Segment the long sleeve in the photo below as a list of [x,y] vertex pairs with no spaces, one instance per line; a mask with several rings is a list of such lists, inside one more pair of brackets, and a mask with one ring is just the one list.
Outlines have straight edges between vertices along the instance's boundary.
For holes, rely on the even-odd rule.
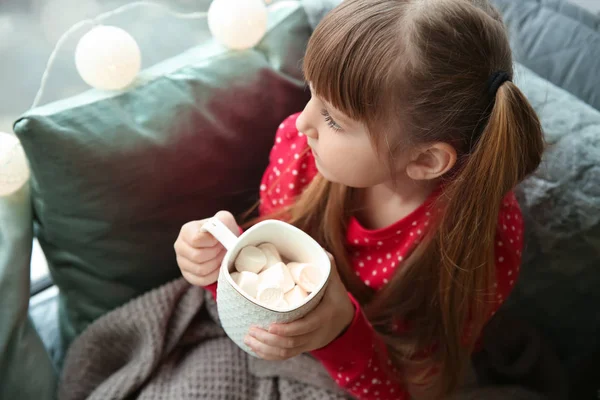
[[364,315],[360,306],[352,296],[350,296],[355,306],[355,315],[348,329],[339,337],[323,348],[314,351],[310,354],[320,361],[339,386],[345,389],[358,399],[373,400],[409,399],[409,395],[400,382],[399,382],[387,372],[393,370],[391,363],[387,357],[387,353],[383,342],[376,334],[373,328]]
[[216,300],[217,296],[217,290],[218,282],[216,282],[212,284],[204,287],[204,289],[210,292],[215,300]]

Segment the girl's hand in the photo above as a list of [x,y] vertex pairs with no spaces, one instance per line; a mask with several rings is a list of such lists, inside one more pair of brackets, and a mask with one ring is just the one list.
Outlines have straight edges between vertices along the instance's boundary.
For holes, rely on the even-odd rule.
[[[212,284],[217,281],[220,266],[226,252],[225,248],[209,233],[201,230],[201,228],[207,220],[187,222],[182,228],[174,245],[177,258],[177,262],[183,276],[188,282],[194,285],[204,287]],[[235,220],[232,214],[226,211],[220,211],[214,216],[222,222],[237,236],[239,229]]]
[[303,318],[287,324],[272,324],[268,331],[257,327],[251,328],[244,342],[260,357],[267,360],[284,360],[300,354],[321,348],[327,345],[343,333],[353,320],[355,309],[338,274],[333,257],[329,255],[332,266],[331,276],[323,298],[317,307]]

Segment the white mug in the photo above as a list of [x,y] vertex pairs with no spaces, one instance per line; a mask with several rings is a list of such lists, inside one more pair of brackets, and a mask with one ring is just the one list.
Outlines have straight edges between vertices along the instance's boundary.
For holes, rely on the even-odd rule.
[[[227,250],[222,263],[218,279],[217,294],[217,306],[222,326],[226,333],[238,346],[251,355],[255,355],[244,343],[244,338],[252,326],[257,326],[267,329],[271,323],[288,323],[303,317],[317,306],[324,294],[331,271],[331,265],[328,255],[314,239],[300,229],[281,221],[275,220],[265,220],[255,225],[243,233],[240,237],[236,237],[222,222],[215,218],[210,218],[202,228],[212,234]],[[301,305],[277,310],[268,308],[260,304],[250,296],[243,292],[233,280],[230,273],[234,271],[234,262],[240,251],[247,246],[257,246],[264,243],[270,243],[275,246],[284,259],[297,262],[310,263],[318,267],[323,273],[324,278],[318,289],[311,293]]]

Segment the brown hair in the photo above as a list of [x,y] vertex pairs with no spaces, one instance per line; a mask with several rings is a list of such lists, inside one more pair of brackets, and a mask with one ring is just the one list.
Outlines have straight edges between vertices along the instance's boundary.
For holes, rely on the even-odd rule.
[[[495,277],[494,248],[498,214],[503,197],[538,166],[544,148],[540,121],[522,92],[510,80],[501,85],[495,94],[489,92],[490,78],[497,70],[513,75],[511,53],[505,28],[497,11],[485,0],[346,0],[324,18],[311,37],[304,62],[304,73],[316,94],[350,117],[366,124],[376,148],[382,153],[383,143],[390,149],[390,161],[396,151],[417,143],[442,141],[454,145],[459,157],[456,165],[445,179],[443,192],[434,208],[440,209],[428,234],[385,287],[376,293],[356,277],[348,258],[345,235],[353,189],[317,176],[292,207],[285,210],[291,222],[308,232],[335,256],[340,274],[347,287],[364,306],[369,319],[386,343],[390,357],[409,383],[422,384],[428,368],[438,369],[436,397],[453,392],[460,383],[476,339],[487,319]],[[410,331],[400,334],[391,329],[395,319],[410,321]],[[414,356],[435,346],[431,356],[419,364]],[[420,376],[406,374],[410,365],[422,365]]]

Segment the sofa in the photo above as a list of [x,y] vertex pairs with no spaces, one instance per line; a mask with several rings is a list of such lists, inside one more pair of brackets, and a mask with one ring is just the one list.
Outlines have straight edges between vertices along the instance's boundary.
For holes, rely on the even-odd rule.
[[[31,170],[30,184],[8,198],[0,199],[0,399],[53,399],[63,357],[70,343],[94,320],[130,300],[179,276],[172,245],[182,224],[227,208],[239,216],[257,201],[259,184],[277,126],[287,116],[302,109],[309,96],[302,79],[300,64],[310,31],[335,0],[280,1],[270,8],[268,33],[253,50],[231,52],[208,37],[202,44],[143,71],[134,85],[123,92],[109,93],[93,90],[30,110],[15,122],[14,129],[27,155]],[[556,354],[565,372],[570,399],[596,398],[600,385],[600,187],[600,91],[598,74],[600,59],[600,18],[559,0],[494,0],[505,17],[518,64],[516,80],[541,117],[548,146],[542,166],[517,189],[526,224],[526,246],[520,280],[504,308],[507,315],[530,324]],[[29,265],[33,237],[39,241],[49,264],[51,285],[30,298]]]

